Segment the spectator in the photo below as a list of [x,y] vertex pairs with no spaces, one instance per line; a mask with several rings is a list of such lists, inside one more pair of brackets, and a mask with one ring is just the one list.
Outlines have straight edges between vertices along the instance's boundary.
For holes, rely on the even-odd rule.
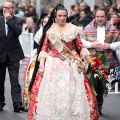
[[104,2],[99,2],[95,5],[99,8],[103,8],[106,9],[105,6]]
[[11,91],[11,95],[13,103],[14,111],[15,112],[21,112],[19,111],[23,110],[22,103],[21,91],[21,87],[19,83],[19,78],[18,80],[19,75],[20,59],[21,61],[24,57],[24,54],[21,46],[19,40],[19,36],[21,35],[22,31],[22,23],[23,25],[22,19],[19,18],[14,16],[15,5],[14,2],[10,1],[6,1],[4,4],[3,11],[3,16],[0,17],[0,53],[0,111],[3,111],[3,107],[5,106],[4,86],[5,82],[6,68],[8,68],[9,76],[10,74]]
[[79,16],[80,16],[79,11],[80,13],[79,6],[77,5],[75,5],[74,10],[74,14],[70,16],[69,15],[69,20],[70,22],[74,22],[74,21],[78,20]]
[[95,18],[96,8],[96,6],[93,7],[92,6],[90,10],[93,16],[93,18]]
[[104,2],[104,3],[105,8],[108,12],[110,8],[110,6],[109,2],[105,1],[107,2]]
[[35,33],[36,27],[36,26],[32,18],[33,17],[24,17],[23,20],[24,22],[23,27],[22,31],[23,29],[23,32],[31,33]]
[[[35,66],[35,62],[37,55],[37,49],[34,48],[34,51],[33,51],[31,56],[26,67],[26,69],[24,77],[25,81],[24,86],[23,98],[23,102],[24,110],[27,111],[28,111],[29,101],[29,96],[28,87],[30,83],[33,72]],[[42,36],[43,30],[43,28],[46,24],[48,22],[49,16],[44,16],[44,17],[41,22],[42,23],[40,28],[34,36],[33,39],[36,43],[37,45],[41,44],[39,43]]]
[[52,11],[53,11],[54,7],[55,6],[50,6],[48,9],[48,16],[50,16]]
[[[36,26],[35,35],[41,28],[43,19],[42,21],[42,19],[46,16],[48,16],[48,13],[41,13],[41,17],[40,18],[36,24]],[[38,47],[38,45],[34,40],[34,49]]]
[[74,9],[75,5],[71,5],[70,12],[70,16],[74,14]]
[[[107,12],[106,10],[102,8],[98,8],[95,15],[95,20],[94,20],[89,24],[86,26],[82,34],[82,41],[85,47],[86,46],[88,48],[91,53],[91,55],[94,55],[95,53],[104,54],[106,55],[107,65],[110,67],[119,63],[114,51],[115,50],[119,48],[120,48],[120,32],[116,30],[116,28],[108,21],[107,20]],[[97,93],[97,97],[98,105],[99,114],[102,115],[102,111],[103,99],[103,83],[101,79],[97,79],[94,84],[94,87]]]
[[111,7],[109,10],[109,14],[112,19],[112,15],[118,13],[118,9],[115,7]]
[[87,3],[85,2],[81,2],[79,5],[79,7],[80,11],[86,9],[87,7]]
[[46,12],[42,13],[41,14],[40,18],[37,22],[36,25],[36,32],[40,29],[41,25],[41,23],[42,19],[46,16],[49,16],[48,13],[44,13]]
[[16,7],[14,15],[17,17],[21,18],[21,20],[24,16],[24,12],[22,10],[21,6],[19,4],[18,7]]
[[49,19],[49,16],[44,16],[41,20],[41,26],[40,27],[34,36],[34,40],[38,45],[40,41],[40,39],[42,36],[43,27],[45,26]]
[[113,24],[116,28],[116,29],[120,31],[120,16],[117,12],[116,14],[113,14],[112,17]]
[[28,9],[27,14],[26,12],[26,17],[32,17],[32,18],[34,21],[35,24],[37,21],[37,17],[35,9],[33,6],[30,6]]
[[82,21],[83,29],[94,19],[89,15],[87,10],[85,9],[83,10],[81,10],[80,13],[80,21]]

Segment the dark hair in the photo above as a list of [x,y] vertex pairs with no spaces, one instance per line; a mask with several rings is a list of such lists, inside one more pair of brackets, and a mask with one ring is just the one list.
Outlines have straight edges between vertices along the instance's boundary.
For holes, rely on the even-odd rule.
[[44,19],[47,18],[49,19],[49,16],[45,16],[41,19],[41,23],[43,27],[43,25]]
[[86,5],[87,8],[87,3],[83,1],[82,0],[79,4],[79,5],[82,4]]
[[120,15],[117,13],[112,14],[115,15],[119,18],[120,18]]
[[[64,10],[68,13],[66,8],[61,4],[58,4],[53,10],[49,19],[46,25],[44,26],[43,31],[43,35],[42,36],[39,44],[40,44],[39,48],[39,52],[41,50],[44,39],[45,35],[47,31],[51,26],[53,23],[54,21],[55,23],[55,20],[56,14],[58,10]],[[69,22],[68,17],[67,18],[67,22]]]
[[96,16],[97,11],[104,11],[106,18],[108,15],[108,13],[106,9],[102,8],[98,8],[95,13]]
[[71,9],[74,10],[75,5],[71,5]]
[[99,7],[100,6],[94,5],[94,9],[97,10]]
[[98,8],[102,8],[105,7],[104,2],[98,2],[98,3],[94,5],[94,9],[97,10]]
[[47,13],[41,13],[40,19],[36,22],[37,27],[38,27],[44,17],[48,15]]
[[87,16],[88,12],[87,9],[84,9],[79,12],[84,12]]
[[111,8],[114,12],[118,13],[118,9],[115,7],[111,7]]

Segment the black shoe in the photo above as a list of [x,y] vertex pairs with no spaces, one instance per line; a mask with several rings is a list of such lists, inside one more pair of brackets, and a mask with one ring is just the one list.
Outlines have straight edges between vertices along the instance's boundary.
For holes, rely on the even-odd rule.
[[18,105],[14,107],[14,112],[17,112],[24,111],[24,107],[20,106],[22,105]]
[[0,105],[0,111],[3,111],[3,107],[4,106]]
[[103,115],[101,111],[102,110],[97,111],[99,112],[99,115]]

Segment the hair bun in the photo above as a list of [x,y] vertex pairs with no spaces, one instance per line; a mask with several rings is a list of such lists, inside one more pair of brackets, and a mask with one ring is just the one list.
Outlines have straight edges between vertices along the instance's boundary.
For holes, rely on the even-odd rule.
[[65,7],[60,3],[58,4],[57,5],[56,7]]

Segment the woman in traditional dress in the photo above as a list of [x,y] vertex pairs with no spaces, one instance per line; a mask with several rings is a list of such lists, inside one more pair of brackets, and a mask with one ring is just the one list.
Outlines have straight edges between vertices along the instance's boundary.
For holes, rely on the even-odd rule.
[[[43,35],[41,40],[40,47],[38,51],[38,55],[31,83],[30,84],[29,89],[31,93],[30,98],[28,117],[28,120],[98,120],[99,118],[97,108],[97,104],[96,99],[93,88],[87,79],[85,73],[84,75],[85,69],[85,65],[82,61],[81,59],[85,59],[89,60],[89,52],[83,45],[80,39],[80,35],[79,28],[72,24],[68,22],[68,20],[67,15],[68,15],[67,11],[63,5],[62,4],[58,4],[54,9],[50,17],[48,22],[43,29]],[[76,50],[80,50],[80,55],[76,54]]]

